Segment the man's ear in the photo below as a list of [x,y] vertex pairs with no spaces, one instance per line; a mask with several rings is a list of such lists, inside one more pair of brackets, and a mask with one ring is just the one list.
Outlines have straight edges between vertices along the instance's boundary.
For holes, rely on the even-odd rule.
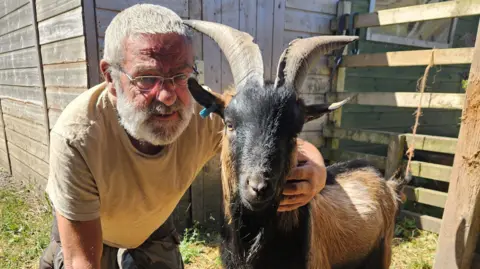
[[205,108],[201,113],[201,116],[204,117],[208,116],[209,113],[214,113],[218,114],[221,118],[225,117],[223,113],[225,108],[230,100],[218,93],[212,91],[208,91],[199,84],[195,78],[188,78],[188,88],[194,99],[201,105]]
[[319,118],[325,114],[332,112],[341,107],[348,102],[351,98],[351,97],[348,98],[339,102],[328,104],[319,104],[309,105],[305,106],[305,123]]

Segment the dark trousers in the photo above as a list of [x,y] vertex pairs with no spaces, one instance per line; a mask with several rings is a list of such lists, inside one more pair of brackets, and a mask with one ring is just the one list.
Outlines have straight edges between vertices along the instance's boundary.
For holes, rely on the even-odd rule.
[[[183,263],[179,248],[180,241],[179,236],[175,228],[172,215],[170,216],[164,224],[160,227],[141,245],[137,248],[133,249],[119,249],[103,244],[103,248],[101,264],[101,269],[183,269]],[[54,213],[54,217],[51,235],[51,241],[48,247],[44,251],[40,260],[39,269],[64,269],[63,255],[61,245],[56,219]]]

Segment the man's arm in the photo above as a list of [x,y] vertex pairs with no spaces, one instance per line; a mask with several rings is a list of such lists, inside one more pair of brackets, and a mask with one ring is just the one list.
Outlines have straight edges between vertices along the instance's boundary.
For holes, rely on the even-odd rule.
[[102,244],[102,235],[100,221],[98,218],[94,220],[86,221],[73,221],[66,218],[57,212],[56,215],[62,247],[64,265],[66,269],[75,269],[79,268],[86,269],[101,269]]

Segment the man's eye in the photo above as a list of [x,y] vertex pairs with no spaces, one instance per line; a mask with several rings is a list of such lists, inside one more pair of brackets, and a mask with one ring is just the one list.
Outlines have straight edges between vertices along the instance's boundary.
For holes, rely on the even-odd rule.
[[152,77],[140,77],[138,78],[137,79],[137,83],[140,88],[150,88],[154,86],[158,80],[158,78]]
[[187,81],[188,77],[184,74],[179,74],[181,75],[177,75],[174,79],[175,84],[180,85],[186,85],[187,83]]

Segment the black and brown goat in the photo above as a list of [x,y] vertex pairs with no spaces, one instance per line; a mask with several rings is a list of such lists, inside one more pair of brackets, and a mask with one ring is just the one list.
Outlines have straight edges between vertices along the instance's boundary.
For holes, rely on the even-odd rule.
[[222,95],[204,90],[193,78],[189,79],[189,89],[195,100],[223,118],[225,124],[221,157],[222,177],[226,224],[222,233],[223,240],[221,250],[223,263],[226,268],[276,268],[389,268],[394,224],[402,180],[385,180],[377,170],[364,161],[358,160],[338,164],[328,167],[327,185],[309,204],[294,211],[277,213],[287,175],[292,167],[296,165],[296,138],[303,128],[304,123],[317,118],[343,105],[345,101],[333,104],[305,105],[297,91],[302,85],[308,70],[319,56],[343,47],[357,37],[327,36],[298,39],[290,43],[279,61],[276,80],[272,83],[264,81],[262,58],[258,46],[253,43],[250,35],[221,24],[211,22],[188,20],[185,24],[210,37],[218,44],[230,65],[234,79],[234,90],[226,92]]

